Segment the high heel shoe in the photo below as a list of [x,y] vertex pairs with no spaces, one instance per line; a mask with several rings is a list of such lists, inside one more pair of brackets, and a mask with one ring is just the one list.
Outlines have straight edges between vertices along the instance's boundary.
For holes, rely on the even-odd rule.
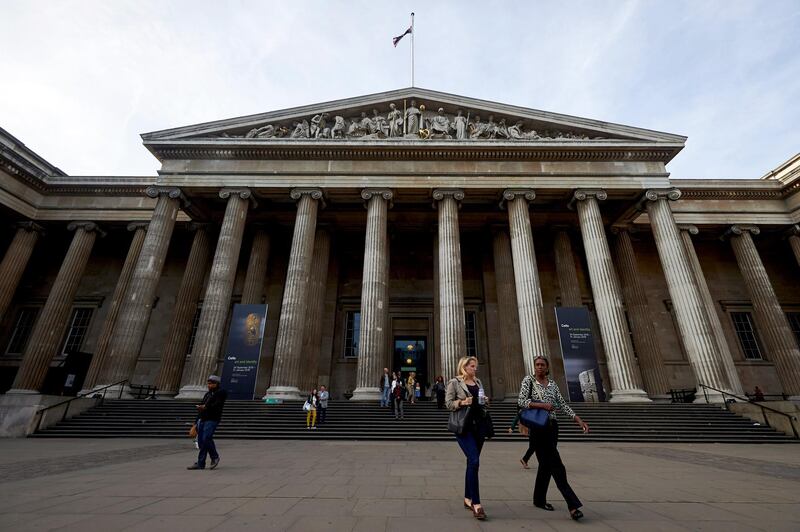
[[569,513],[572,519],[577,521],[584,517],[584,514],[578,509],[577,509]]

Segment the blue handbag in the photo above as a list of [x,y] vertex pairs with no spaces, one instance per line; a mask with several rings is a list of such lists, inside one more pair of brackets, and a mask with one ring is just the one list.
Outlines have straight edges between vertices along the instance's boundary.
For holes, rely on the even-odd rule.
[[540,408],[529,408],[521,411],[520,414],[520,423],[529,428],[541,428],[546,426],[549,420],[549,412]]

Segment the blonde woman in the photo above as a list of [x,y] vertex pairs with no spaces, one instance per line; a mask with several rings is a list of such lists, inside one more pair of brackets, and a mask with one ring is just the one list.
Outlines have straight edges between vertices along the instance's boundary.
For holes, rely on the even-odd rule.
[[486,431],[484,421],[488,404],[481,381],[476,376],[478,365],[477,357],[468,356],[460,359],[457,367],[458,375],[448,382],[445,395],[446,408],[450,411],[456,411],[465,408],[469,410],[464,430],[461,434],[456,434],[457,441],[466,458],[466,466],[464,504],[465,508],[471,509],[475,518],[481,520],[486,519],[486,515],[480,501],[479,488],[479,463],[480,455],[486,436]]

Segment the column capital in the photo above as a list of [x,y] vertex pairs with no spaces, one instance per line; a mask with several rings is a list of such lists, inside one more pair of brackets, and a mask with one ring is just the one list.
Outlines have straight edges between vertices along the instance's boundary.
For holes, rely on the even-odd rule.
[[699,229],[697,226],[688,224],[678,224],[677,226],[680,231],[689,233],[691,235],[695,235],[699,234]]
[[761,232],[759,227],[755,225],[734,225],[730,226],[726,232],[720,237],[723,240],[736,236],[740,236],[746,233],[750,233],[752,235],[757,235]]
[[171,199],[178,199],[182,202],[188,202],[186,198],[183,194],[180,188],[151,185],[146,188],[145,193],[147,196],[155,199],[162,195],[166,195]]
[[792,224],[784,233],[785,237],[787,238],[793,236],[800,236],[800,225],[796,224]]
[[432,190],[433,208],[437,208],[436,202],[441,201],[446,197],[451,197],[458,203],[459,209],[461,205],[460,202],[464,199],[465,195],[464,191],[461,189],[442,189],[436,189]]
[[531,202],[535,199],[536,195],[535,191],[532,189],[505,189],[502,194],[502,198],[499,204],[500,209],[505,209],[505,202],[513,201],[516,197],[521,196],[528,202]]
[[138,230],[138,229],[142,229],[146,231],[149,225],[149,222],[132,222],[127,225],[127,230],[132,232]]
[[315,200],[320,201],[322,207],[325,208],[326,205],[322,189],[318,188],[295,188],[290,191],[290,196],[294,201],[299,201],[303,195],[308,195]]
[[366,208],[369,201],[372,197],[377,196],[388,202],[388,206],[390,209],[393,205],[393,192],[391,189],[381,188],[363,188],[360,193],[361,197],[365,202],[364,207]]
[[584,201],[588,199],[593,198],[599,201],[603,201],[607,199],[607,192],[602,189],[578,189],[574,191],[573,196],[567,206],[569,210],[574,210],[576,201]]
[[68,231],[74,231],[78,229],[82,229],[87,232],[97,232],[100,237],[105,237],[106,233],[94,222],[88,221],[75,221],[69,223],[67,227]]
[[255,209],[258,205],[250,189],[245,187],[237,188],[233,188],[225,187],[220,190],[218,194],[221,199],[229,199],[233,195],[238,196],[240,199],[249,200],[251,208]]
[[32,221],[23,221],[21,222],[14,223],[14,227],[18,229],[23,229],[29,232],[36,232],[44,235],[44,228],[40,225]]

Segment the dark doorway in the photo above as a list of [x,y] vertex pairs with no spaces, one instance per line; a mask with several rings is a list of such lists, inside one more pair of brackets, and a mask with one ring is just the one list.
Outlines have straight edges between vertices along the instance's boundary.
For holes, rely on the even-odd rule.
[[426,388],[429,384],[427,372],[427,338],[424,336],[395,336],[394,341],[393,371],[400,371],[405,380],[411,372],[415,372],[417,381],[420,383],[421,394],[421,398],[425,396],[425,392]]

